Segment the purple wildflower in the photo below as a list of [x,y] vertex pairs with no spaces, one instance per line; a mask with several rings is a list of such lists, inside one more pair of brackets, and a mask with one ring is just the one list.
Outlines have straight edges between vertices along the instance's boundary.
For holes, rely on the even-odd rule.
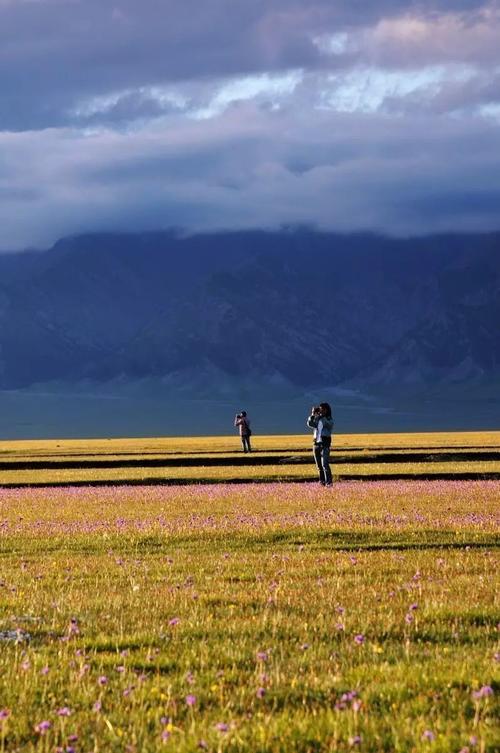
[[229,725],[223,722],[218,722],[215,726],[216,729],[220,732],[224,733],[228,731],[229,729]]
[[104,675],[103,675],[98,678],[98,684],[102,686],[104,686],[108,684],[108,677]]
[[168,625],[173,627],[180,623],[180,618],[178,617],[174,617],[169,620]]
[[405,615],[405,621],[408,625],[409,624],[413,623],[414,619],[413,615],[409,612]]
[[435,740],[435,735],[433,731],[429,730],[425,730],[422,734],[421,738],[422,740],[431,742]]
[[257,655],[257,660],[264,662],[267,662],[269,658],[269,655],[267,651],[258,651],[256,657]]
[[44,666],[40,671],[41,674],[45,676],[46,675],[49,673],[49,668],[48,666]]
[[477,691],[473,691],[472,695],[475,700],[480,700],[480,699],[489,697],[493,695],[493,691],[492,687],[488,685],[484,685]]
[[93,711],[98,712],[100,712],[102,709],[102,702],[99,700],[98,700],[94,702],[93,707]]
[[39,734],[43,734],[51,728],[52,726],[51,722],[47,720],[44,720],[35,725],[35,731],[39,733]]
[[185,699],[186,704],[190,707],[192,707],[196,705],[197,699],[195,695],[193,694],[188,694]]
[[74,637],[80,634],[80,631],[78,621],[76,618],[72,617],[70,620],[68,627],[68,637]]
[[257,698],[262,699],[265,695],[266,691],[264,687],[259,687],[256,692],[256,694]]
[[358,645],[363,645],[365,642],[365,636],[362,634],[356,634],[354,638],[354,642]]
[[358,746],[360,745],[362,741],[362,737],[360,735],[356,735],[354,736],[349,738],[349,744],[351,747]]
[[67,707],[63,707],[59,709],[58,708],[57,714],[58,716],[63,717],[67,717],[71,715],[72,711]]
[[6,719],[10,716],[11,712],[10,709],[4,708],[2,709],[0,709],[0,722]]

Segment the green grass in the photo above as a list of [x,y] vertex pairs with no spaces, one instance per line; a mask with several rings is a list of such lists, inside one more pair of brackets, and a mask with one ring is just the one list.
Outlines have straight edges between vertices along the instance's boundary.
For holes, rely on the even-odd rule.
[[[17,629],[31,634],[29,642],[0,642],[0,708],[10,709],[10,716],[1,722],[0,751],[53,751],[73,745],[78,752],[187,751],[297,753],[333,751],[457,752],[465,747],[486,753],[498,750],[498,593],[498,519],[500,483],[487,482],[392,482],[339,484],[332,491],[297,484],[89,489],[29,489],[0,491],[0,583],[0,631]],[[44,719],[52,725],[43,735],[34,729]],[[493,695],[474,696],[481,687],[493,688]],[[70,716],[57,716],[67,706]],[[358,695],[342,701],[350,690]]]

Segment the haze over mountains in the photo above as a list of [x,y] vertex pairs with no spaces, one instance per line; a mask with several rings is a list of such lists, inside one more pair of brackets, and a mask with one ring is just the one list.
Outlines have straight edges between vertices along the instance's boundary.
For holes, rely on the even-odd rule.
[[[5,396],[53,394],[95,394],[175,401],[228,401],[238,407],[238,401],[299,400],[318,394],[366,398],[373,406],[373,395],[449,394],[482,396],[492,422],[500,415],[496,388],[500,383],[500,234],[434,236],[405,240],[368,235],[345,236],[297,229],[278,232],[231,232],[184,237],[173,232],[134,234],[95,234],[64,238],[47,251],[0,255],[0,381],[4,415],[14,416],[5,405]],[[463,428],[485,421],[472,413]],[[9,426],[15,434],[30,434],[31,429]]]

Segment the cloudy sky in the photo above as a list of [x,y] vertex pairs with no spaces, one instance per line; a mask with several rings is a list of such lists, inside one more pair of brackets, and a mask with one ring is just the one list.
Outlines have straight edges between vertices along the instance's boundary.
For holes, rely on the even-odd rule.
[[309,224],[340,231],[371,230],[403,235],[449,230],[500,229],[500,3],[496,0],[213,0],[0,0],[0,250],[47,246],[63,235],[95,230],[143,230],[175,226],[192,230]]

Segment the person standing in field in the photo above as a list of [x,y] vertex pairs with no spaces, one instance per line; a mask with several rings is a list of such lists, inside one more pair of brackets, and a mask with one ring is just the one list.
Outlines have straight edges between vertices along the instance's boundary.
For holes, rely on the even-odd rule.
[[331,438],[333,426],[332,410],[328,402],[323,402],[318,405],[313,407],[307,421],[307,426],[314,430],[314,435],[313,452],[315,461],[319,474],[319,481],[322,486],[332,486],[332,475],[330,467],[330,458]]
[[250,421],[247,415],[246,411],[241,411],[240,413],[236,414],[234,422],[235,427],[239,427],[239,431],[243,450],[245,452],[251,452],[251,446],[250,437],[252,433],[250,426]]

